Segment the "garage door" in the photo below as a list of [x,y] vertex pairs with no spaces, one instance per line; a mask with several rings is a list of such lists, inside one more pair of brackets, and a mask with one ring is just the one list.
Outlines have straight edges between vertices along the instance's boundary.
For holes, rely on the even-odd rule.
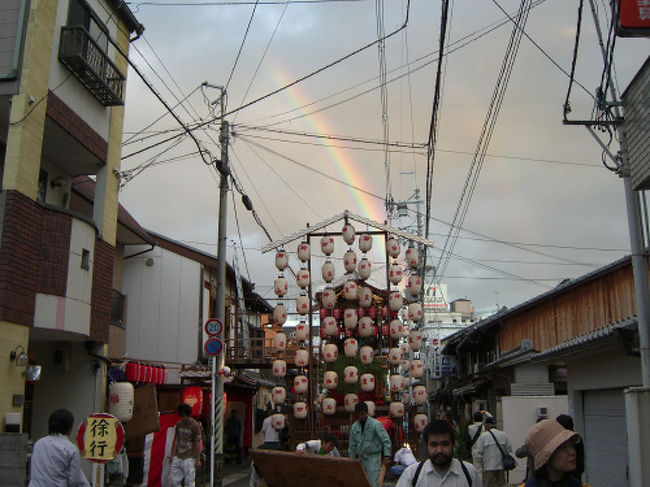
[[623,389],[608,389],[583,392],[583,409],[585,429],[585,469],[587,474],[586,481],[593,487],[628,487],[629,483],[627,479],[627,440]]

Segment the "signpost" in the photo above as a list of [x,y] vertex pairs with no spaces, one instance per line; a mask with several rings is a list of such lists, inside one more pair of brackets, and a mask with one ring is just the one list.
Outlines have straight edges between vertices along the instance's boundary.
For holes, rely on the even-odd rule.
[[79,427],[76,435],[77,445],[83,457],[93,462],[93,486],[100,487],[104,486],[104,464],[109,461],[114,459],[120,452],[124,444],[124,428],[117,418],[107,413],[96,413],[85,418]]
[[223,326],[222,321],[216,318],[211,318],[213,319],[208,319],[205,323],[204,328],[206,333],[210,336],[217,336],[223,331]]
[[223,349],[223,344],[221,340],[214,337],[212,337],[205,341],[204,348],[207,355],[214,357],[218,356],[222,353]]

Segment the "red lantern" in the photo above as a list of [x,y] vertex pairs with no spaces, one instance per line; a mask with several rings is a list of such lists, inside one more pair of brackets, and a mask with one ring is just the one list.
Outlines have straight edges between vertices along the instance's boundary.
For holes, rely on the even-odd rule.
[[389,326],[388,324],[384,324],[381,326],[381,330],[382,336],[387,337],[389,334]]
[[357,314],[359,318],[364,317],[366,314],[366,309],[364,308],[359,307],[357,310]]
[[332,311],[332,315],[335,319],[339,320],[341,317],[341,309],[339,308],[334,308]]
[[377,336],[378,332],[378,328],[377,325],[373,325],[373,332],[372,336]]
[[389,314],[389,309],[386,305],[381,308],[381,315],[384,319],[388,318]]
[[327,309],[325,308],[321,308],[320,311],[320,318],[321,320],[330,315]]
[[164,367],[160,370],[162,370],[161,379],[161,385],[162,385],[166,384],[167,376],[167,372],[165,368]]
[[372,319],[376,319],[377,317],[377,309],[374,307],[370,307],[368,310],[368,316],[372,318]]
[[356,330],[350,330],[352,329],[345,328],[344,330],[344,334],[345,338],[349,338],[354,336],[355,333],[353,332]]
[[200,386],[189,386],[184,388],[183,393],[183,403],[187,404],[192,407],[191,416],[196,417],[200,416],[203,403],[203,391]]
[[144,367],[143,365],[138,363],[137,366],[137,372],[136,377],[137,377],[136,381],[140,383],[143,383],[144,381]]
[[128,364],[127,362],[125,369],[126,375],[126,379],[130,382],[137,382],[137,364],[133,362],[129,362]]

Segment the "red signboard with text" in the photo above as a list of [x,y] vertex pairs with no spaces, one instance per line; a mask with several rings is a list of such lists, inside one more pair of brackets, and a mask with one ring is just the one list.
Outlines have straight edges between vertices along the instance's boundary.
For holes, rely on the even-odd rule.
[[619,18],[617,34],[622,37],[650,37],[650,0],[619,0]]

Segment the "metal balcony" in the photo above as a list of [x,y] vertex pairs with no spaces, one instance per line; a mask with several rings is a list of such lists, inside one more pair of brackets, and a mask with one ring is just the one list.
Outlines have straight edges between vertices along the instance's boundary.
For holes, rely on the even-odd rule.
[[98,100],[105,106],[123,105],[123,94],[125,77],[118,69],[101,47],[93,40],[84,27],[62,27],[59,51],[59,59]]

